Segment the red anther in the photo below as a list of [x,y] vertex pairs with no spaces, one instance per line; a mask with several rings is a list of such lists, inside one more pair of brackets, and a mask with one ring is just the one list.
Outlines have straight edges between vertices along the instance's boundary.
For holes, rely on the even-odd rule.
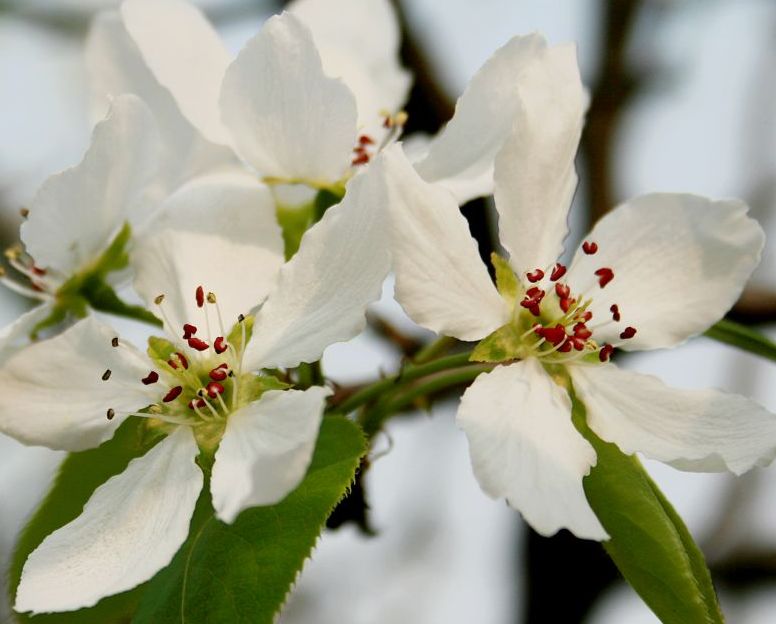
[[544,273],[545,272],[538,268],[533,272],[526,273],[527,280],[532,283],[538,282],[540,280],[544,277]]
[[614,304],[610,306],[610,312],[612,313],[612,317],[614,321],[619,322],[621,318],[619,308],[617,304]]
[[146,377],[141,380],[144,385],[149,385],[157,382],[159,378],[158,373],[154,371],[150,371]]
[[532,302],[532,304],[528,306],[523,306],[526,307],[531,313],[531,314],[537,317],[541,316],[540,306],[538,302]]
[[553,328],[542,328],[542,330],[536,332],[543,338],[555,346],[564,341],[567,337],[565,329],[562,325],[558,324]]
[[566,266],[565,266],[557,262],[550,276],[550,280],[554,282],[558,280],[566,274],[567,270]]
[[188,339],[188,345],[192,348],[198,351],[206,351],[209,347],[208,343],[201,339],[194,337]]
[[216,398],[216,396],[224,393],[224,386],[219,383],[215,381],[211,381],[206,387],[208,394],[210,398]]
[[599,285],[602,289],[610,282],[614,279],[614,274],[611,268],[604,267],[595,271],[595,275],[599,277]]
[[572,344],[574,349],[578,351],[582,351],[585,347],[586,341],[582,339],[575,336],[568,339]]
[[199,285],[196,290],[195,295],[197,307],[202,308],[204,305],[205,296],[203,286]]
[[191,324],[187,323],[183,325],[184,332],[183,337],[184,340],[187,340],[197,333],[197,327]]
[[374,141],[370,136],[366,135],[361,135],[358,140],[361,145],[370,145],[374,144]]
[[592,311],[586,310],[583,314],[579,314],[575,317],[577,318],[583,322],[588,322],[592,319],[593,315]]
[[46,269],[43,269],[34,265],[31,268],[31,269],[33,273],[34,274],[38,276],[43,276],[47,273]]
[[564,284],[556,283],[555,286],[555,292],[559,299],[568,299],[570,296],[570,287]]
[[571,351],[573,347],[572,340],[568,339],[559,347],[558,351],[562,353],[567,353]]
[[212,380],[217,381],[222,381],[226,379],[228,375],[227,364],[222,364],[222,365],[214,369],[209,372],[209,376]]
[[533,299],[538,302],[542,300],[545,295],[545,291],[537,287],[532,287],[526,291],[527,298]]
[[180,386],[175,386],[169,390],[167,394],[162,398],[163,402],[170,402],[176,399],[182,392],[183,388]]
[[393,120],[391,116],[387,115],[384,118],[382,126],[387,129],[391,128],[393,125]]
[[620,333],[620,338],[623,339],[629,339],[633,337],[634,337],[637,332],[637,330],[633,327],[630,326],[626,327],[624,331]]
[[362,165],[368,163],[370,159],[369,153],[363,152],[358,155],[352,159],[351,164],[354,166]]
[[528,297],[521,301],[520,304],[523,307],[527,309],[535,316],[540,316],[540,303],[544,295],[542,292],[539,296],[533,297]]
[[184,370],[189,368],[188,361],[186,357],[182,353],[176,352],[174,355],[176,356],[177,360],[173,358],[169,359],[167,362],[173,369],[177,369],[180,363]]
[[560,307],[564,314],[568,312],[571,307],[577,300],[570,298],[562,298],[559,302]]
[[189,409],[202,408],[206,407],[206,403],[203,399],[200,398],[196,399],[192,399],[188,404]]
[[599,359],[601,362],[605,362],[609,360],[611,355],[614,351],[614,347],[609,344],[604,344],[599,353]]
[[586,326],[584,322],[580,322],[575,324],[573,328],[574,336],[579,339],[586,340],[592,336],[592,331]]
[[214,349],[218,355],[227,350],[227,344],[225,338],[222,336],[220,336],[215,339],[214,344]]
[[582,248],[585,254],[592,255],[596,253],[598,249],[597,243],[593,242],[586,241],[582,243]]
[[167,362],[167,363],[171,368],[176,369],[178,368],[178,363],[173,360],[174,359],[169,359]]

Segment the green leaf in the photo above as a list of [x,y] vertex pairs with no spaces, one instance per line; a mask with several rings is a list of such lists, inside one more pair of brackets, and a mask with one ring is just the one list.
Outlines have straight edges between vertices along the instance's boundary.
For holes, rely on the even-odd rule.
[[[149,436],[141,419],[131,418],[121,425],[112,439],[95,449],[71,454],[64,461],[50,491],[24,529],[16,545],[9,573],[12,603],[24,564],[28,556],[43,540],[47,535],[76,518],[95,489],[111,477],[123,471],[131,459],[143,454],[153,445],[154,437]],[[18,622],[33,624],[110,624],[126,623],[138,604],[141,590],[136,589],[103,600],[94,607],[73,612],[38,615],[34,616],[16,615]]]
[[300,486],[278,505],[253,508],[242,513],[232,526],[213,518],[208,495],[200,498],[189,538],[168,568],[159,573],[148,585],[133,624],[173,624],[189,623],[270,624],[282,606],[291,587],[313,547],[330,513],[352,484],[356,469],[365,451],[365,441],[362,433],[355,424],[341,417],[325,417],[312,463],[305,479]]
[[589,502],[611,539],[603,545],[625,578],[664,624],[722,624],[724,620],[704,557],[681,519],[648,475],[636,457],[623,454],[616,445],[602,441],[587,425],[584,406],[572,395],[574,424],[593,446],[597,454],[597,464],[584,480],[584,488]]
[[720,342],[731,345],[776,362],[776,344],[766,336],[753,329],[727,319],[723,319],[706,331],[705,335]]
[[518,279],[508,262],[496,253],[491,253],[491,262],[495,270],[496,284],[498,290],[502,297],[513,304],[522,288]]

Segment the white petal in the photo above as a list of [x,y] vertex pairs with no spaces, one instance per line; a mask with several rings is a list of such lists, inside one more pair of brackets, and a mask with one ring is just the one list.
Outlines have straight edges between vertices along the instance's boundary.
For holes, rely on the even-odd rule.
[[325,404],[325,399],[332,391],[321,387],[313,387],[307,390],[267,391],[260,400],[244,407],[230,416],[215,459],[211,483],[213,503],[218,519],[231,524],[243,510],[249,507],[275,504],[281,500],[303,480],[312,457]]
[[45,182],[32,202],[29,216],[21,226],[21,239],[40,267],[50,267],[68,275],[90,264],[109,244],[126,221],[134,223],[145,217],[148,207],[144,194],[156,174],[161,153],[161,144],[153,117],[142,101],[129,94],[115,99],[108,117],[95,128],[89,149],[79,165],[51,177]]
[[[88,317],[59,335],[33,344],[8,358],[0,367],[0,385],[4,390],[0,405],[0,430],[26,444],[73,451],[95,447],[111,437],[123,419],[122,414],[144,408],[159,398],[139,381],[149,373],[149,362],[129,346],[112,347],[111,341],[118,334],[92,317]],[[117,416],[110,421],[105,417],[109,407],[115,410]],[[111,376],[106,382],[101,379],[106,370],[111,370]]]
[[425,180],[442,184],[454,194],[460,203],[475,197],[489,194],[493,187],[493,165],[496,154],[511,130],[519,103],[522,75],[526,68],[546,50],[546,43],[540,35],[516,36],[495,52],[477,72],[458,101],[454,116],[433,142],[426,158],[417,164],[418,171]]
[[93,20],[86,43],[86,61],[96,109],[102,110],[110,99],[124,93],[132,93],[141,97],[156,117],[166,156],[163,160],[158,192],[160,197],[195,176],[221,168],[237,166],[237,159],[231,149],[207,141],[182,113],[169,90],[161,85],[145,61],[136,43],[130,36],[120,15],[115,11],[104,11]]
[[411,75],[399,64],[400,31],[396,13],[389,0],[297,0],[288,6],[289,11],[300,18],[311,30],[327,75],[342,78],[355,96],[359,114],[359,125],[362,131],[372,135],[379,133],[381,110],[398,111],[405,103],[411,82]]
[[713,390],[683,390],[671,388],[655,377],[620,369],[612,364],[596,366],[569,366],[577,394],[586,406],[589,426],[602,438],[616,444],[626,453],[640,452],[651,458],[670,463],[679,469],[712,472],[729,470],[739,475],[755,466],[769,465],[776,455],[776,416],[748,398]]
[[11,356],[16,353],[22,348],[30,344],[30,336],[37,324],[47,318],[51,313],[53,309],[52,305],[48,303],[43,303],[22,314],[19,318],[1,330],[0,331],[0,366]]
[[158,82],[169,90],[184,116],[212,142],[228,145],[228,134],[221,121],[219,103],[221,83],[231,58],[219,36],[199,9],[181,0],[124,0],[120,9],[124,24],[149,69]]
[[390,267],[385,215],[380,204],[381,180],[370,169],[350,180],[345,197],[341,203],[328,209],[321,221],[304,234],[299,251],[281,269],[278,284],[256,317],[253,335],[245,354],[245,364],[248,368],[271,367],[289,367],[319,359],[325,348],[331,344],[348,340],[364,330],[366,307],[380,297],[382,284]]
[[521,75],[521,105],[516,114],[515,127],[497,156],[495,167],[495,201],[499,216],[499,231],[502,244],[509,251],[511,264],[518,274],[550,266],[557,260],[563,249],[562,243],[568,231],[566,219],[577,182],[574,161],[582,128],[586,103],[586,98],[579,74],[575,46],[567,45],[545,50],[541,60],[533,63]]
[[[764,235],[759,225],[747,215],[747,206],[736,200],[714,201],[700,196],[681,194],[651,194],[626,202],[598,221],[587,240],[598,243],[599,249],[595,255],[587,255],[578,249],[568,279],[574,293],[590,289],[593,300],[594,323],[611,319],[610,306],[617,303],[622,321],[602,327],[594,334],[597,340],[618,343],[626,350],[663,348],[673,346],[708,328],[725,314],[738,298],[747,280],[759,261]],[[602,267],[612,268],[615,278],[602,290],[597,285],[594,271]],[[633,339],[621,341],[618,336],[626,326],[635,326],[637,333]]]
[[475,242],[455,200],[446,190],[423,181],[405,158],[399,146],[393,146],[384,152],[370,167],[386,178],[387,194],[381,203],[386,203],[392,220],[394,265],[396,276],[396,299],[415,322],[438,333],[466,340],[479,340],[509,321],[510,310],[495,288],[481,259]]
[[[276,221],[274,203],[269,189],[247,174],[223,173],[200,178],[183,187],[164,202],[157,217],[149,224],[147,235],[141,237],[131,255],[131,261],[135,271],[135,288],[154,311],[153,301],[160,294],[165,294],[164,309],[174,327],[168,329],[178,335],[184,323],[193,323],[204,330],[204,311],[196,306],[195,293],[198,286],[215,293],[227,333],[236,321],[239,314],[246,314],[264,299],[275,283],[284,259],[282,234]],[[210,309],[212,328],[218,327],[216,312]]]
[[141,457],[132,460],[124,472],[111,478],[96,490],[76,519],[48,536],[27,560],[17,592],[15,611],[41,613],[74,610],[92,606],[103,598],[132,588],[146,581],[169,563],[187,537],[191,517],[203,483],[203,474],[194,461],[199,449],[189,428],[180,428]]
[[583,478],[596,463],[596,454],[591,445],[578,433],[571,421],[571,403],[567,393],[553,382],[535,359],[530,358],[515,364],[498,367],[489,373],[480,375],[462,396],[457,422],[467,435],[474,472],[482,489],[493,498],[506,498],[509,504],[520,512],[531,526],[542,535],[548,536],[566,527],[578,537],[601,540],[608,536],[587,502],[583,487]]
[[228,69],[224,80],[221,99],[223,121],[230,131],[237,150],[245,160],[264,176],[331,182],[339,180],[349,166],[357,131],[357,114],[354,96],[343,82],[325,75],[309,29],[291,14],[285,13],[269,19],[258,34],[249,41]]

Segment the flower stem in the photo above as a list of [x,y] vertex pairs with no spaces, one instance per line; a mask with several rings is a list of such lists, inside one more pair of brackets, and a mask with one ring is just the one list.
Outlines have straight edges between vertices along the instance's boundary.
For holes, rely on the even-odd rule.
[[360,420],[363,429],[367,436],[371,437],[377,432],[388,417],[409,407],[419,400],[451,387],[473,381],[476,377],[483,373],[492,370],[493,364],[476,364],[435,375],[430,378],[410,387],[407,391],[392,399],[387,399],[377,405],[374,409],[365,411]]
[[776,344],[766,336],[755,330],[748,327],[727,319],[723,319],[705,332],[706,336],[724,344],[728,344],[770,360],[776,361]]
[[391,391],[411,381],[446,370],[458,368],[469,364],[470,351],[444,357],[419,365],[407,365],[399,373],[367,385],[334,407],[330,413],[346,414],[380,397],[386,392]]
[[455,346],[457,340],[451,337],[443,336],[428,344],[418,351],[416,355],[412,359],[415,364],[422,364],[432,360],[448,351]]

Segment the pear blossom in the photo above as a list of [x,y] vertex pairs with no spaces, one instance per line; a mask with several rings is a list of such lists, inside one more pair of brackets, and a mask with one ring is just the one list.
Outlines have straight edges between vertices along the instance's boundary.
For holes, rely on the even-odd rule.
[[[93,22],[87,52],[95,92],[99,95],[132,92],[168,111],[173,109],[212,142],[233,147],[249,168],[278,189],[291,182],[317,188],[337,188],[399,136],[406,117],[401,111],[411,80],[398,61],[399,33],[395,13],[387,0],[298,0],[290,4],[288,12],[270,18],[233,61],[202,13],[182,0],[124,0],[118,12],[106,12]],[[513,37],[484,63],[459,99],[452,120],[415,158],[417,170],[425,180],[451,189],[460,203],[493,192],[493,161],[514,121],[525,71],[533,65],[551,64],[561,48],[549,47],[542,36],[535,34]]]
[[200,453],[213,458],[210,489],[216,517],[230,524],[247,507],[277,503],[300,483],[309,465],[329,388],[294,389],[263,371],[318,360],[327,345],[352,338],[365,326],[365,307],[380,296],[380,285],[389,268],[389,254],[369,209],[378,193],[377,178],[361,174],[350,181],[347,196],[305,234],[300,249],[290,261],[283,263],[283,242],[271,199],[259,191],[251,178],[232,172],[199,178],[181,188],[163,203],[147,234],[132,250],[136,290],[163,322],[166,338],[150,337],[148,354],[142,353],[101,320],[91,315],[57,336],[37,342],[0,364],[0,380],[5,390],[0,406],[0,430],[26,444],[75,451],[99,446],[128,418],[143,418],[148,432],[162,438],[153,448],[95,490],[79,517],[49,535],[27,560],[17,592],[15,610],[39,613],[73,610],[94,605],[101,598],[138,586],[168,564],[187,536],[189,523],[205,479],[195,460]]
[[722,317],[738,297],[760,257],[764,235],[743,204],[735,200],[716,201],[687,194],[651,194],[626,202],[599,220],[567,265],[561,259],[567,216],[577,182],[574,161],[584,117],[585,96],[572,49],[555,53],[555,64],[529,67],[524,77],[515,124],[495,159],[495,196],[501,243],[510,258],[494,256],[495,286],[452,194],[423,180],[396,145],[387,149],[373,165],[386,178],[387,202],[393,220],[396,297],[413,320],[430,330],[465,341],[479,341],[471,359],[496,363],[492,371],[481,374],[463,394],[456,420],[467,436],[473,469],[481,488],[493,498],[505,498],[540,534],[549,535],[565,527],[581,538],[602,540],[608,536],[586,499],[582,481],[597,461],[595,450],[571,422],[571,389],[586,408],[588,425],[600,438],[616,444],[626,454],[637,452],[686,470],[742,472],[771,462],[776,454],[776,416],[747,398],[711,390],[681,390],[668,387],[656,378],[621,369],[609,360],[615,350],[670,348],[701,332]]
[[[130,94],[115,98],[106,118],[95,127],[89,148],[80,164],[46,180],[28,208],[23,210],[24,221],[20,231],[21,245],[6,250],[6,258],[16,275],[3,273],[0,280],[6,287],[41,303],[0,332],[0,360],[24,345],[40,326],[64,319],[66,315],[84,306],[76,283],[97,271],[107,273],[100,278],[113,283],[121,274],[107,272],[104,255],[120,235],[124,226],[142,227],[166,191],[162,172],[163,148],[153,116],[142,101]],[[115,251],[114,256],[123,253],[123,248]]]

